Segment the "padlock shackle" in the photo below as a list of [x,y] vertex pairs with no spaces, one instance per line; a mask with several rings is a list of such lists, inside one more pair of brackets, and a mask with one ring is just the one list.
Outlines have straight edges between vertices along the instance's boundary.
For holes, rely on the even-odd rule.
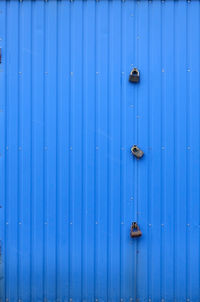
[[137,68],[133,68],[131,72],[132,76],[133,74],[137,74],[139,77],[139,70]]

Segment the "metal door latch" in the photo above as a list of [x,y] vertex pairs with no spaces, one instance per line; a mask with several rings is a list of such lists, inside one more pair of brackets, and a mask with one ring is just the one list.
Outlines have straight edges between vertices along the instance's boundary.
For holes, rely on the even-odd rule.
[[138,83],[140,80],[140,74],[138,69],[137,68],[133,68],[129,76],[129,81],[133,83]]
[[130,235],[132,238],[137,237],[143,236],[142,235],[142,233],[137,223],[135,222],[133,222],[131,226],[131,230]]
[[144,154],[144,152],[136,145],[134,145],[131,149],[132,154],[138,159],[142,158]]

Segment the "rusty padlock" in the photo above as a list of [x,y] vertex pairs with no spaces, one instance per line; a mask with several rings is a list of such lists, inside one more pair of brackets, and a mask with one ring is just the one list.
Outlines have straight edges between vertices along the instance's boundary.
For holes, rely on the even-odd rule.
[[137,68],[133,68],[129,76],[129,82],[134,83],[138,83],[140,80],[140,74],[138,69]]
[[131,226],[131,230],[130,235],[132,238],[137,237],[141,237],[142,235],[142,233],[137,223],[135,222],[133,222]]
[[131,149],[132,154],[138,159],[142,158],[144,154],[144,152],[136,145],[134,145]]

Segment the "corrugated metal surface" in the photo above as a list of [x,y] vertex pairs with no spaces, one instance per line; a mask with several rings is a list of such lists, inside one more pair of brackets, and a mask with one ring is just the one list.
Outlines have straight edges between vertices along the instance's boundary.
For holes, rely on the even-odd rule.
[[[0,46],[2,50],[2,60],[0,67],[0,227],[1,252],[0,267],[1,301],[11,302],[42,301],[70,301],[116,302],[155,301],[200,301],[200,193],[199,189],[200,179],[200,74],[200,1],[101,1],[17,1],[0,1]],[[130,238],[129,231],[132,220],[139,222],[143,235],[138,241]],[[142,81],[137,85],[128,83],[128,75],[133,67],[139,67]],[[142,160],[136,161],[129,152],[132,144],[138,144],[146,154]]]

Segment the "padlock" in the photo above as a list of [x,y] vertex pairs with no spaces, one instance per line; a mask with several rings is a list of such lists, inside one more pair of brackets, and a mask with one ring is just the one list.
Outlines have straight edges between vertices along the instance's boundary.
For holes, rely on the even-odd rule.
[[140,80],[140,74],[138,69],[137,68],[133,68],[129,76],[129,81],[133,83],[138,83]]
[[132,154],[138,159],[142,158],[144,154],[144,152],[136,145],[134,145],[131,149]]
[[141,237],[142,235],[142,233],[137,223],[135,222],[133,222],[131,226],[130,236],[133,238],[136,237]]

